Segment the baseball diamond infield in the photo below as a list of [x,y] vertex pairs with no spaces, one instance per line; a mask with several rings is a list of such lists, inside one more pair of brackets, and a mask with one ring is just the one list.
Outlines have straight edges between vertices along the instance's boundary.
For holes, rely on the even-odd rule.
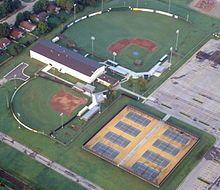
[[115,52],[119,54],[123,49],[129,46],[134,45],[135,45],[145,48],[147,51],[152,52],[156,51],[157,47],[157,45],[153,42],[149,40],[137,38],[133,38],[129,39],[126,39],[120,40],[112,44],[108,49],[108,51],[112,53]]
[[[113,52],[118,53],[116,60],[120,65],[137,72],[149,71],[158,61],[162,57],[170,51],[170,47],[175,47],[176,41],[176,30],[180,31],[178,47],[178,56],[176,53],[173,60],[177,61],[196,45],[204,38],[205,33],[197,28],[197,26],[182,19],[177,19],[154,13],[135,11],[112,11],[91,17],[77,23],[70,27],[63,33],[69,41],[73,41],[77,44],[79,49],[83,49],[88,52],[92,52],[91,36],[95,36],[94,45],[94,51],[95,55],[103,59],[113,59]],[[136,59],[141,61],[143,64],[134,65],[135,57],[137,53],[142,55]],[[67,43],[61,39],[58,43],[68,47]],[[130,48],[130,47],[132,47],[132,52]],[[146,49],[146,55],[144,53]]]
[[50,104],[51,106],[54,110],[55,111],[59,113],[63,113],[68,116],[71,116],[72,112],[77,109],[80,105],[83,105],[87,103],[87,99],[82,97],[78,97],[73,95],[69,93],[64,91],[65,90],[61,90],[50,99]]

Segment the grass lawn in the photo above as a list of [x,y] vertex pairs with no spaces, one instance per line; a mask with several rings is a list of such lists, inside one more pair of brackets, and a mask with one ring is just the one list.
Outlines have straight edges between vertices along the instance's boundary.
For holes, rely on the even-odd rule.
[[[19,129],[17,124],[10,115],[10,113],[5,107],[4,97],[0,94],[1,99],[0,104],[5,111],[4,115],[0,119],[0,130],[12,136],[19,141],[27,145],[36,151],[40,152],[51,159],[56,161],[74,171],[87,178],[93,182],[108,190],[116,189],[117,190],[126,189],[130,190],[134,189],[143,190],[156,190],[156,188],[110,164],[83,150],[82,145],[97,131],[119,111],[124,106],[128,104],[139,107],[141,109],[155,115],[159,118],[163,118],[164,114],[152,108],[125,97],[124,96],[118,100],[102,114],[97,116],[86,125],[83,126],[83,130],[73,142],[67,147],[60,145],[48,138],[38,134],[34,134],[24,129]],[[198,135],[201,139],[199,143],[196,147],[161,187],[162,190],[174,190],[187,174],[198,162],[202,152],[203,153],[214,143],[213,137],[199,130],[185,124],[180,126],[186,130],[190,129],[192,133]],[[47,183],[51,181],[50,178],[45,178]],[[41,175],[41,172],[37,171],[35,175]],[[50,184],[47,188],[51,189]],[[32,179],[31,176],[26,179]],[[11,168],[16,167],[12,165]]]
[[[70,190],[82,190],[83,188],[55,172],[38,163],[22,153],[2,143],[0,143],[0,167],[4,168],[7,171],[13,174],[14,176],[19,178],[29,183],[37,189],[42,190],[47,190],[49,186],[51,188],[49,189]],[[44,179],[47,178],[47,180]]]
[[36,37],[32,36],[34,35],[27,34],[26,35],[18,40],[19,43],[27,46],[31,45],[35,40],[36,42]]
[[1,55],[0,56],[0,64],[5,61],[10,57],[12,57],[6,53],[5,53]]
[[[19,90],[14,99],[13,104],[13,109],[15,113],[19,113],[21,121],[28,126],[38,131],[44,132],[47,134],[61,125],[61,120],[60,113],[57,112],[51,107],[50,102],[51,97],[57,93],[62,90],[71,94],[79,97],[83,95],[64,86],[51,81],[40,78],[36,78],[29,82]],[[84,105],[81,105],[69,116],[64,115],[63,120],[64,118],[64,123],[73,117]]]

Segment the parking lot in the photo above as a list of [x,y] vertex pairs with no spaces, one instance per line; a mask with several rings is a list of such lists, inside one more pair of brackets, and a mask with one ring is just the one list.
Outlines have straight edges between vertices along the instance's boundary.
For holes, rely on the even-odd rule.
[[220,56],[220,40],[211,40],[199,50],[205,53],[207,55],[217,55],[214,60],[207,59],[205,58],[201,60],[196,57],[197,53],[182,67],[175,73],[160,87],[150,96],[145,103],[156,108],[175,117],[213,134],[218,137],[219,136],[220,122],[220,66],[219,62]]

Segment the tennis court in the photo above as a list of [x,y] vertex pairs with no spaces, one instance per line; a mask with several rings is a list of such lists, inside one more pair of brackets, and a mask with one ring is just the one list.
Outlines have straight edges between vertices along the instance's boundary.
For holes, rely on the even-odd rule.
[[192,135],[167,124],[131,106],[126,106],[84,145],[85,149],[99,157],[105,160],[148,182],[155,186],[159,187],[166,178],[186,155],[194,146],[197,142],[198,138]]

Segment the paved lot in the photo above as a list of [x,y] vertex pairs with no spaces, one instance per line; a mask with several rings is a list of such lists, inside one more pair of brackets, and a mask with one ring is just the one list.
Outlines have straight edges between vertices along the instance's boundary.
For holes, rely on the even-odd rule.
[[178,190],[219,190],[220,188],[220,182],[219,184],[220,178],[220,164],[217,162],[213,160],[207,160],[204,158],[199,164],[187,177],[184,181],[179,187]]
[[[220,79],[220,65],[213,66],[213,62],[208,60],[200,61],[194,55],[189,61],[189,62],[182,67],[175,73],[159,88],[151,95],[145,103],[158,109],[175,117],[193,125],[201,129],[205,130],[214,135],[218,138],[217,145],[220,146]],[[220,51],[220,40],[212,40],[203,46],[201,50],[208,53],[218,51]]]
[[25,74],[24,71],[29,65],[25,63],[22,63],[20,64],[13,69],[2,78],[5,78],[7,81],[15,79],[19,79],[25,81],[29,79],[30,77]]
[[0,141],[6,144],[23,153],[27,155],[38,162],[55,171],[60,174],[76,183],[77,183],[86,189],[91,190],[102,190],[102,189],[91,182],[82,177],[66,168],[59,164],[53,161],[49,160],[49,159],[25,146],[14,140],[10,137],[1,132],[0,133]]

